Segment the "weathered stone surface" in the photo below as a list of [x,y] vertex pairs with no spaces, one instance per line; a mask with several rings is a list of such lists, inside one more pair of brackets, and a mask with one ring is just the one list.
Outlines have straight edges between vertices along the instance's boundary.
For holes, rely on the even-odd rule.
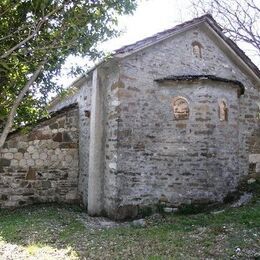
[[237,201],[230,206],[237,208],[235,207],[239,207],[247,204],[252,200],[253,196],[253,194],[251,193],[245,193],[243,194],[242,194],[238,200],[239,201]]
[[[104,126],[107,134],[105,157],[104,162],[106,166],[104,190],[104,202],[106,210],[111,212],[111,207],[118,208],[140,205],[162,204],[168,207],[174,207],[182,203],[222,201],[226,194],[236,188],[240,180],[248,174],[249,164],[249,154],[259,154],[260,144],[260,136],[256,134],[258,126],[256,120],[256,100],[260,101],[259,92],[245,75],[219,48],[204,32],[198,29],[191,29],[186,32],[144,49],[120,60],[119,64],[109,70],[104,72],[104,78],[109,78],[104,88],[107,89],[107,103],[106,112],[108,116]],[[206,73],[241,81],[246,87],[245,95],[238,98],[236,87],[227,82],[197,81],[187,83],[181,82],[155,83],[154,79],[170,75],[197,74],[202,75]],[[201,43],[203,52],[201,58],[192,57],[192,44],[195,40]],[[258,168],[256,164],[260,162],[257,155],[250,155],[250,161],[254,162],[254,173]],[[188,103],[176,104],[172,102],[179,96]],[[119,78],[124,83],[124,88],[118,88],[116,84]],[[186,116],[177,118],[183,110]],[[125,213],[115,210],[114,215]],[[114,104],[120,104],[116,111]],[[178,106],[178,110],[175,117],[174,111]]]
[[0,158],[0,167],[10,166],[11,162],[10,159],[2,158]]
[[250,154],[249,157],[249,162],[252,163],[259,163],[260,161],[260,154]]
[[53,141],[58,142],[62,142],[63,138],[62,140],[62,133],[60,132],[56,134],[54,134],[53,139]]
[[140,227],[145,227],[147,224],[145,220],[146,219],[137,219],[139,220],[134,220],[132,223],[133,226]]
[[5,153],[4,155],[4,159],[5,158],[9,160],[12,160],[14,158],[14,154],[12,153]]
[[63,142],[72,142],[72,140],[69,134],[70,133],[64,132],[63,133]]
[[[78,123],[78,109],[73,109],[48,120],[53,126],[50,129],[48,126],[48,121],[41,122],[32,132],[25,135],[21,133],[17,133],[9,136],[6,142],[6,147],[0,151],[0,207],[15,207],[38,202],[51,202],[55,201],[59,202],[78,203],[79,199],[78,190]],[[70,137],[70,143],[66,144],[75,149],[61,149],[57,144],[62,143],[63,139],[62,134],[65,130]],[[54,139],[52,131],[58,131]],[[52,121],[57,119],[59,125]]]
[[[99,152],[100,158],[94,162],[103,172],[97,171],[97,167],[93,167],[93,161],[89,161],[90,133],[90,121],[95,119],[95,113],[90,116],[93,80],[92,72],[80,80],[78,92],[55,105],[53,111],[77,102],[79,106],[78,110],[70,109],[37,126],[30,134],[10,136],[0,155],[0,207],[16,206],[25,203],[56,201],[66,202],[81,201],[86,207],[89,194],[96,190],[88,185],[91,176],[100,175],[98,186],[100,190],[99,196],[101,204],[100,211],[113,218],[120,219],[137,217],[140,207],[150,205],[159,205],[168,208],[174,208],[181,204],[221,202],[228,193],[235,190],[240,180],[246,177],[256,179],[260,170],[260,126],[257,120],[258,106],[260,98],[258,89],[246,72],[225,54],[225,49],[202,29],[195,27],[124,57],[101,65],[97,69],[102,97],[101,112],[103,116],[97,130],[104,133],[97,141],[101,143]],[[169,75],[202,75],[206,73],[228,79],[237,80],[244,84],[245,92],[243,96],[238,95],[237,88],[230,80],[219,82],[207,80],[200,80],[156,83],[155,79],[167,77]],[[35,170],[35,179],[26,180],[30,167]],[[194,42],[200,43],[203,48],[194,50]],[[181,102],[174,102],[181,97]],[[16,193],[11,196],[10,191]]]
[[55,122],[55,123],[49,125],[50,129],[58,129],[59,127],[58,123]]
[[78,148],[78,144],[76,143],[61,143],[59,147],[62,149],[74,149]]
[[30,167],[29,167],[28,171],[26,175],[26,180],[36,180],[36,170]]

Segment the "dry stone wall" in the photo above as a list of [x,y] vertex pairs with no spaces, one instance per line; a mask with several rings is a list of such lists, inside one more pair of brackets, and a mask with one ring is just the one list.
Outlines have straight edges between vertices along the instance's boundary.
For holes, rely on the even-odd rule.
[[40,123],[26,134],[21,131],[10,134],[4,146],[0,151],[0,207],[15,207],[40,202],[56,202],[79,203],[78,184],[78,179],[79,169],[78,164],[79,160],[78,155],[78,141],[79,137],[78,118],[78,108],[75,106],[70,106],[53,115],[50,119],[47,119]]
[[51,111],[58,111],[69,105],[76,103],[78,104],[79,114],[79,174],[78,191],[80,200],[86,208],[87,204],[88,198],[88,180],[89,158],[90,132],[90,128],[91,104],[92,80],[92,73],[90,73],[88,77],[83,77],[80,81],[78,88],[78,90],[75,94],[68,97],[57,102],[51,107]]

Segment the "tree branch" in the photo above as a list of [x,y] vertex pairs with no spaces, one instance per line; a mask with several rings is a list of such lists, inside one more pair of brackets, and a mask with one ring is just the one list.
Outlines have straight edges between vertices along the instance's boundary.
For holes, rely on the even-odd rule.
[[13,52],[17,49],[19,48],[34,37],[40,30],[43,25],[48,19],[51,16],[56,12],[60,10],[64,5],[65,4],[62,4],[43,17],[41,19],[36,26],[35,30],[23,40],[13,47],[7,51],[6,52],[6,53],[0,56],[0,59],[3,59],[7,57]]
[[48,61],[46,60],[40,64],[37,69],[28,81],[17,97],[14,103],[8,116],[7,121],[5,125],[2,133],[0,139],[0,149],[2,148],[8,135],[12,128],[14,120],[15,115],[18,107],[31,86],[35,81],[41,72],[45,63]]
[[191,0],[193,5],[194,9],[193,13],[197,16],[203,13],[210,13],[213,15],[223,28],[228,37],[235,41],[245,42],[251,45],[256,53],[260,53],[260,39],[259,35],[258,22],[260,15],[260,9],[255,0],[234,0],[230,1],[220,0]]

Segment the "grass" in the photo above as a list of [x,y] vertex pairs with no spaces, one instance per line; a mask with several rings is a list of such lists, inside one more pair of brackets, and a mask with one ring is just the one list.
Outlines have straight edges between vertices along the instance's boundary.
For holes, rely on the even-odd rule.
[[189,215],[173,214],[165,215],[160,218],[146,218],[147,226],[143,227],[125,226],[106,229],[92,228],[87,228],[82,217],[83,212],[79,208],[55,205],[42,205],[23,208],[12,211],[0,210],[0,255],[4,256],[9,247],[15,245],[18,259],[25,259],[33,257],[37,259],[152,259],[203,259],[207,258],[220,259],[260,259],[260,201],[256,199],[252,204],[239,208],[226,208],[225,211],[214,214],[207,212]]

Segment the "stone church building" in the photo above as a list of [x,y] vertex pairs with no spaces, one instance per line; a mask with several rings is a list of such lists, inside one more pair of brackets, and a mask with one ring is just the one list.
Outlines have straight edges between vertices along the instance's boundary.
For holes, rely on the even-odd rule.
[[73,87],[78,90],[65,99],[57,98],[51,104],[51,118],[42,119],[28,134],[18,130],[10,134],[4,147],[0,152],[0,207],[13,207],[42,202],[75,203],[85,206],[91,215],[106,215],[112,218],[119,219],[134,217],[145,207],[154,207],[161,204],[173,207],[183,204],[222,202],[229,193],[235,191],[239,183],[250,175],[260,173],[260,71],[236,44],[222,34],[221,29],[211,16],[205,15],[117,50],[111,58],[102,62],[73,83]]

